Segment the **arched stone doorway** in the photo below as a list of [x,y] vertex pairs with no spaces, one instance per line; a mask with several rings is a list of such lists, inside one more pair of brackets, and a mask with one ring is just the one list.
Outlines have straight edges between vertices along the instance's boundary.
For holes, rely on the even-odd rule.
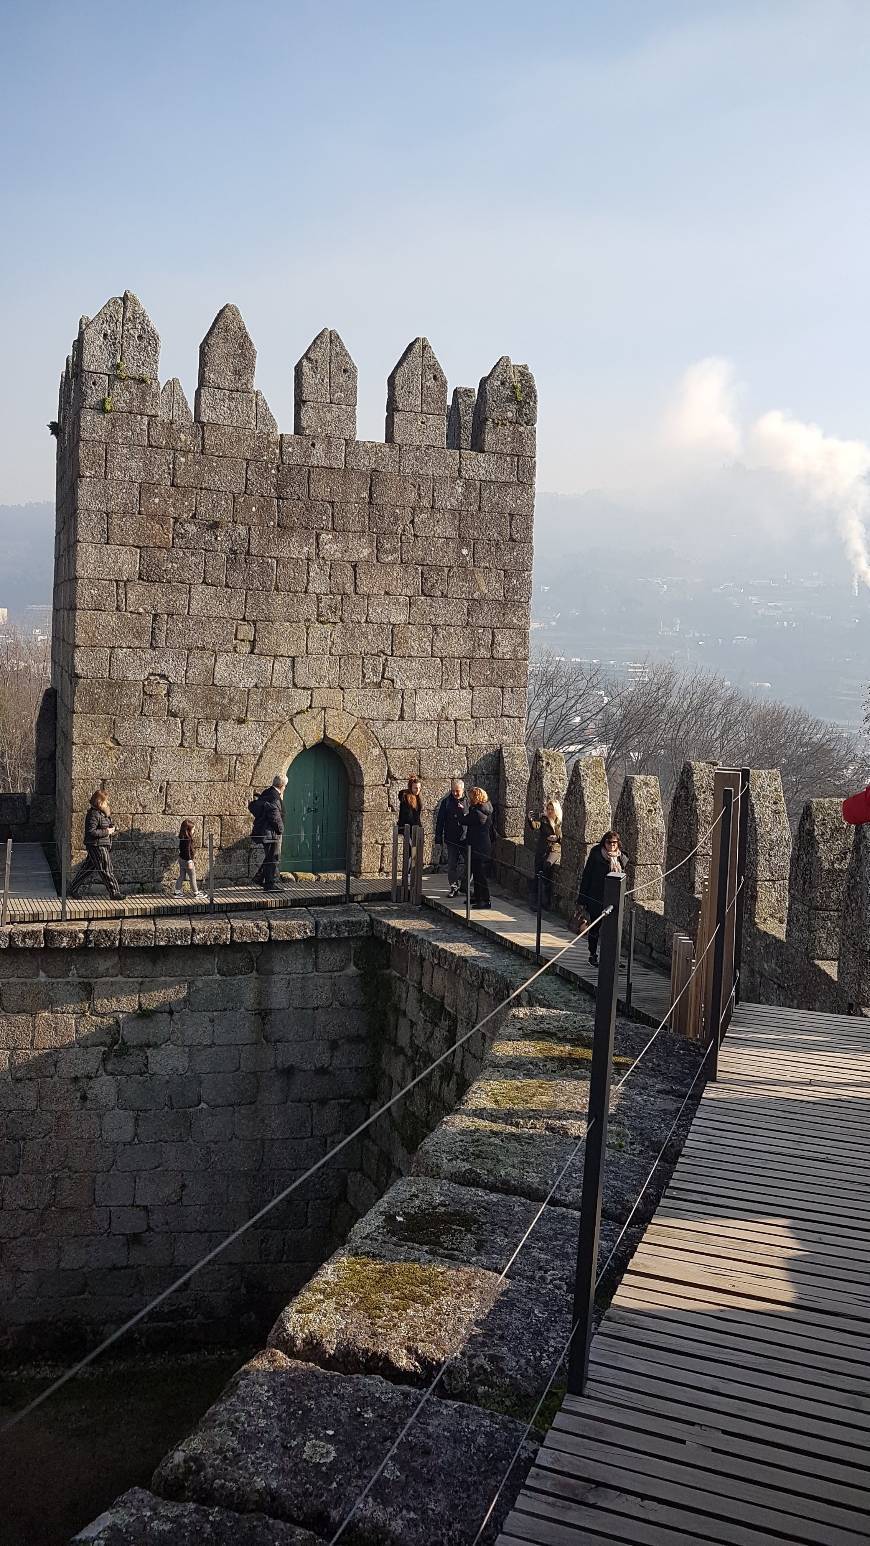
[[343,870],[345,866],[348,830],[348,776],[343,762],[337,751],[322,742],[303,751],[290,762],[286,770],[288,782],[284,797],[284,834],[281,853],[281,870],[319,874]]
[[365,723],[337,710],[312,709],[301,712],[275,729],[257,759],[253,773],[254,789],[265,787],[277,771],[288,772],[305,752],[321,745],[337,754],[343,764],[347,778],[348,839],[350,846],[349,860],[353,874],[374,875],[387,872],[389,866],[392,825],[395,818],[390,808],[387,758],[375,735]]

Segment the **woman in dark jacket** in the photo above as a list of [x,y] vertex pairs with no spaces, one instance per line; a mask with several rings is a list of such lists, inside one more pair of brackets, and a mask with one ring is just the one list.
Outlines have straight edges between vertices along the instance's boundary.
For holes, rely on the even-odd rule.
[[408,778],[406,789],[400,791],[399,802],[398,824],[400,828],[406,826],[413,827],[422,825],[422,809],[420,789],[420,780],[413,775]]
[[530,905],[536,908],[538,878],[542,883],[542,907],[548,909],[552,904],[552,892],[555,873],[561,863],[562,810],[559,801],[547,800],[543,814],[539,818],[527,817],[528,824],[537,832],[535,858],[535,877],[530,887]]
[[590,919],[599,919],[588,935],[590,965],[598,967],[598,943],[601,925],[600,918],[603,909],[605,882],[608,875],[625,873],[627,858],[621,850],[619,834],[609,830],[603,837],[599,845],[590,852],[585,865],[578,895],[578,907],[587,913]]
[[485,789],[476,787],[470,790],[467,826],[467,842],[471,853],[472,895],[471,907],[485,909],[492,906],[488,882],[488,864],[491,853],[493,809]]
[[112,899],[119,899],[121,894],[112,864],[111,848],[115,827],[112,821],[107,794],[102,790],[97,790],[91,795],[84,828],[84,842],[86,857],[78,867],[71,880],[67,892],[68,897],[74,897],[79,891],[84,880],[94,873],[102,882]]

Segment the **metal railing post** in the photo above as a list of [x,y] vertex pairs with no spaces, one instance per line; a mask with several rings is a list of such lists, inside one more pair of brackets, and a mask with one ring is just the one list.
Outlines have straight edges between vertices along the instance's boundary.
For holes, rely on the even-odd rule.
[[535,961],[536,966],[541,966],[541,943],[542,921],[543,877],[539,871],[537,877],[536,922]]
[[422,906],[423,887],[424,851],[424,834],[422,825],[418,825],[414,830],[415,835],[414,886],[414,901],[416,906]]
[[633,981],[633,973],[635,945],[636,911],[633,899],[629,911],[629,928],[625,999],[624,998],[626,1012],[630,1012],[632,1005]]
[[351,827],[350,814],[348,814],[346,825],[345,848],[345,902],[351,901]]
[[208,838],[208,879],[209,911],[213,913],[215,908],[214,895],[214,846],[213,833],[209,831]]
[[11,878],[12,850],[12,837],[6,839],[3,896],[0,911],[0,926],[4,926],[8,923],[9,903],[9,898]]
[[465,922],[470,924],[471,898],[471,850],[470,845],[466,845],[466,852],[465,877],[466,882],[465,889]]
[[407,824],[402,827],[402,876],[401,897],[402,903],[407,903],[410,899],[410,871],[411,853],[410,832]]
[[604,907],[611,909],[602,922],[599,946],[600,966],[595,1004],[594,1036],[591,1066],[572,1324],[574,1328],[569,1359],[567,1389],[571,1395],[582,1395],[586,1381],[592,1328],[600,1229],[603,1166],[607,1136],[610,1086],[615,1030],[625,879],[624,875],[608,875],[605,880]]
[[391,899],[393,903],[397,903],[399,899],[398,860],[399,836],[399,828],[397,823],[393,826],[392,849],[392,878]]
[[65,841],[61,847],[60,867],[61,871],[61,921],[67,921],[68,911],[68,903],[69,859],[67,846]]
[[742,965],[744,934],[744,903],[743,886],[745,878],[746,868],[748,829],[748,812],[750,777],[751,770],[747,767],[740,769],[740,801],[738,809],[737,867],[736,882],[734,964],[735,977],[734,994],[734,1004],[740,1003]]
[[716,932],[713,959],[713,972],[710,1025],[708,1029],[708,1040],[712,1040],[714,1045],[709,1076],[712,1081],[716,1080],[718,1072],[718,1055],[721,1041],[723,1010],[722,1001],[728,902],[728,887],[731,851],[732,812],[734,796],[732,789],[724,788],[723,793],[723,811],[721,823],[715,923]]

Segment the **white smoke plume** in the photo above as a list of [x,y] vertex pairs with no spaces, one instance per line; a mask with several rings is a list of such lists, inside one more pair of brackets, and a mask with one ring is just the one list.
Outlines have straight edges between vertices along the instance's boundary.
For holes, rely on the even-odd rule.
[[665,423],[665,438],[672,447],[740,461],[750,469],[762,469],[777,474],[833,521],[843,543],[855,581],[870,587],[870,544],[867,537],[870,512],[870,445],[860,440],[846,440],[828,435],[818,426],[774,409],[760,416],[744,432],[737,415],[738,384],[733,366],[725,359],[709,358],[696,363],[685,372]]

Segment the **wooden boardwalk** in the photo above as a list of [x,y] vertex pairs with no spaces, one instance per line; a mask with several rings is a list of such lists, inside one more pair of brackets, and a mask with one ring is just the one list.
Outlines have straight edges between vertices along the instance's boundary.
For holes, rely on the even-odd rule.
[[593,1342],[589,1381],[583,1398],[566,1397],[499,1539],[500,1546],[561,1546],[613,1542],[644,1546],[689,1546],[707,1541],[742,1546],[790,1542],[837,1546],[868,1546],[870,1528],[870,1021],[746,1005],[737,1009],[721,1054],[719,1082],[707,1086],[672,1181]]
[[[87,894],[67,901],[67,920],[71,922],[163,916],[202,915],[211,911],[208,891],[201,889],[197,901],[186,894],[180,897],[171,890],[153,893],[130,893],[115,901],[95,888]],[[61,921],[61,902],[41,845],[17,844],[13,849],[13,869],[8,912],[10,924],[56,922]],[[345,899],[345,877],[289,882],[267,894],[261,887],[243,883],[215,887],[214,910],[221,912],[257,911],[316,905]],[[383,901],[389,898],[391,882],[383,877],[363,878],[351,877],[351,900]],[[37,854],[20,854],[23,849],[38,850]]]
[[[535,959],[536,914],[521,901],[491,883],[492,907],[483,911],[471,911],[470,928],[483,935],[497,937],[504,945],[530,959]],[[670,979],[665,973],[651,968],[635,958],[632,985],[632,1010],[639,1021],[658,1026],[670,1007]],[[559,975],[576,982],[588,993],[595,994],[599,968],[589,965],[587,941],[583,939],[564,954],[554,969]],[[442,873],[425,873],[423,880],[423,892],[425,903],[465,923],[465,896],[449,897],[446,876]],[[546,961],[563,949],[575,937],[566,922],[553,913],[545,913],[542,921],[541,956]],[[626,988],[626,962],[622,960],[618,988],[620,1005],[624,1007]]]

